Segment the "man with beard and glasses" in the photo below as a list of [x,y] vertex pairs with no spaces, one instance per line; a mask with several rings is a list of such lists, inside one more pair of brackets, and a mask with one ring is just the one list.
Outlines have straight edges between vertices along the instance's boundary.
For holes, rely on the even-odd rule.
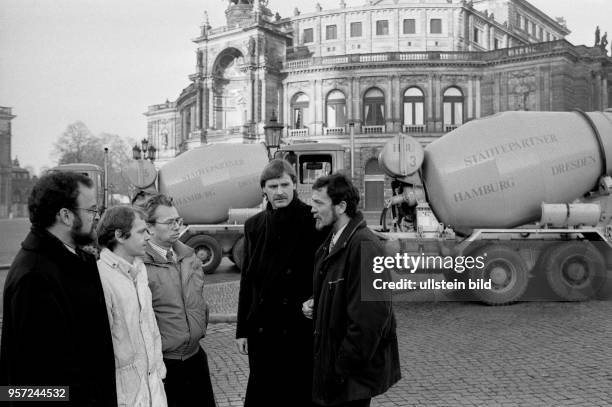
[[240,286],[236,333],[238,352],[248,354],[250,371],[244,407],[257,406],[311,406],[312,360],[312,321],[304,317],[301,312],[302,303],[312,296],[312,278],[315,250],[326,235],[316,231],[310,207],[298,199],[296,188],[296,174],[293,168],[287,161],[274,159],[264,169],[260,178],[260,185],[268,203],[266,209],[245,222],[245,257]]
[[69,401],[64,405],[85,406],[117,406],[115,365],[112,341],[103,290],[94,257],[79,247],[95,241],[94,225],[99,217],[92,180],[83,174],[56,172],[43,176],[34,186],[28,201],[28,206],[32,227],[9,270],[4,288],[3,321],[0,356],[0,385],[9,386],[39,385],[44,386],[69,386]]

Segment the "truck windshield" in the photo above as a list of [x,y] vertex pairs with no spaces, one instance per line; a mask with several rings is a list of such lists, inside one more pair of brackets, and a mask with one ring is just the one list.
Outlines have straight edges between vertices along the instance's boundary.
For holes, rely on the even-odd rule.
[[306,154],[299,156],[299,182],[302,184],[313,184],[316,179],[322,176],[331,174],[333,170],[332,165],[332,156],[328,154]]

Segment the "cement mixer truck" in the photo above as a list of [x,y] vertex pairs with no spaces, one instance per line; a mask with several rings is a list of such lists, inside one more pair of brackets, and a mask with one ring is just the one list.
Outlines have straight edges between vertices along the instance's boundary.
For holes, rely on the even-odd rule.
[[[391,252],[430,257],[483,259],[481,267],[473,267],[463,273],[435,266],[425,272],[442,272],[449,282],[468,279],[490,282],[490,288],[473,290],[472,297],[489,304],[504,304],[521,299],[531,280],[544,279],[554,293],[563,300],[584,300],[596,296],[606,282],[608,267],[611,263],[612,225],[612,112],[570,112],[507,112],[467,123],[423,148],[415,138],[402,133],[386,143],[379,156],[379,164],[392,179],[393,195],[388,201],[381,217],[381,236],[395,244]],[[308,180],[309,171],[340,170],[345,159],[337,150],[313,152],[310,145],[297,144],[283,148],[279,155],[297,164],[299,181]]]
[[[450,282],[467,278],[490,281],[490,288],[473,290],[475,298],[489,304],[504,304],[521,299],[532,278],[543,278],[557,296],[566,300],[584,300],[595,296],[606,280],[607,269],[612,260],[610,245],[612,241],[612,112],[508,112],[469,122],[423,148],[417,139],[405,134],[396,135],[384,145],[379,158],[380,165],[391,179],[393,194],[387,201],[381,217],[380,236],[395,245],[397,251],[411,254],[453,257],[468,256],[485,258],[483,266],[461,273],[439,270]],[[241,267],[244,220],[261,209],[260,173],[269,158],[262,144],[212,144],[185,152],[159,169],[158,190],[173,197],[177,208],[187,225],[180,239],[194,248],[203,261],[205,272],[214,272],[224,254]],[[339,145],[324,143],[298,143],[281,147],[276,155],[292,163],[297,171],[299,197],[307,202],[311,194],[311,185],[317,177],[345,169],[345,148]]]

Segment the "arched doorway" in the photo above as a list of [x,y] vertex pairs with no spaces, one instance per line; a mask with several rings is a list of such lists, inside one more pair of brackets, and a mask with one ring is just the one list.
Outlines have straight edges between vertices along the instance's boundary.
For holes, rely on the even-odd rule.
[[364,179],[365,185],[365,211],[379,211],[383,209],[384,203],[384,173],[380,166],[379,166],[377,158],[372,158],[366,162]]
[[247,120],[246,114],[247,108],[247,96],[244,91],[247,87],[246,75],[240,69],[243,62],[243,56],[237,49],[231,48],[225,51],[219,56],[214,69],[214,85],[213,89],[214,95],[214,124],[216,129],[228,129],[234,127],[242,126]]

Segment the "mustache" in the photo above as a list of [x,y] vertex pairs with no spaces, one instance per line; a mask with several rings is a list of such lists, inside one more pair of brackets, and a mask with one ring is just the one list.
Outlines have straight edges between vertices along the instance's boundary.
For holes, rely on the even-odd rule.
[[273,197],[273,199],[288,199],[288,195],[286,194],[274,194]]

